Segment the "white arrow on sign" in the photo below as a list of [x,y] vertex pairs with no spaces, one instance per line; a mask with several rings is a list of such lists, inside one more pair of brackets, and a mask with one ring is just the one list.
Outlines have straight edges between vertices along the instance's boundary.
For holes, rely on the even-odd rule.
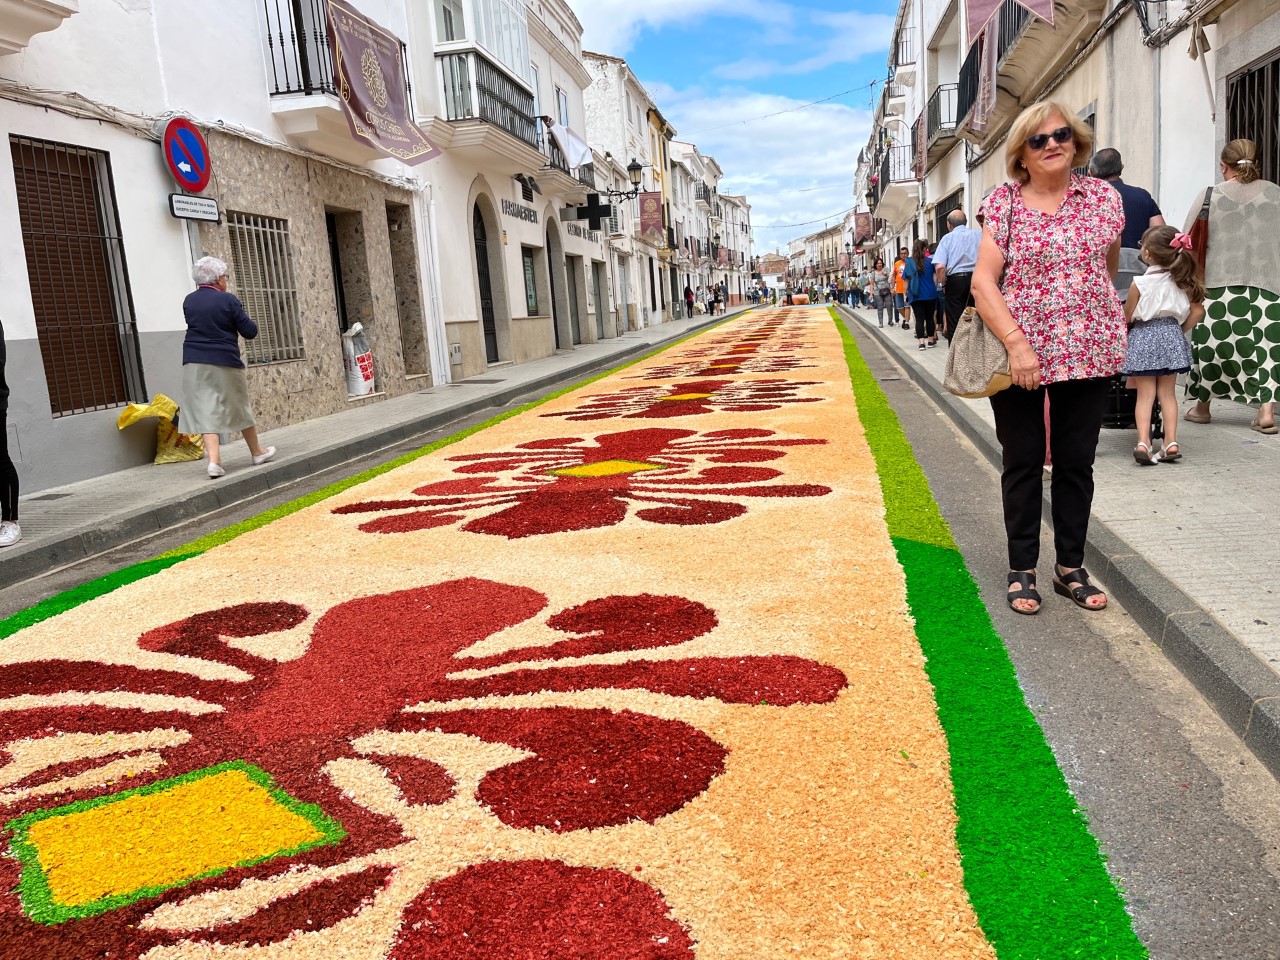
[[177,164],[178,169],[185,174],[191,173],[193,168],[185,162]]

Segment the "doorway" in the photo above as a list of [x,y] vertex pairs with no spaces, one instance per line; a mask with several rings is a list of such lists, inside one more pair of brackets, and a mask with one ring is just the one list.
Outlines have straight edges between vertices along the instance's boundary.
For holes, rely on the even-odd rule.
[[565,257],[565,264],[571,325],[572,343],[576,345],[582,343],[580,307],[578,294],[580,290],[578,259],[574,257]]
[[605,328],[605,316],[608,309],[607,288],[605,277],[604,264],[596,262],[592,265],[594,284],[594,294],[596,307],[595,314],[595,323],[597,340],[604,339],[606,335]]
[[482,323],[487,363],[496,363],[499,359],[496,319],[493,297],[488,246],[487,231],[480,209],[477,205],[473,211],[473,226]]

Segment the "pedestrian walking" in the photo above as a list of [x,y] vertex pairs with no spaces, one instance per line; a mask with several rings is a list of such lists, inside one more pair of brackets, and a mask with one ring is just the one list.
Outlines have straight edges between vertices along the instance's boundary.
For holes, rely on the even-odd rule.
[[725,312],[724,308],[725,302],[723,288],[723,284],[714,286],[713,302],[714,312],[717,314],[722,314]]
[[1088,168],[1090,175],[1107,181],[1121,195],[1125,216],[1125,227],[1122,233],[1119,267],[1114,283],[1121,296],[1126,296],[1135,277],[1143,273],[1145,268],[1138,255],[1143,236],[1148,229],[1166,224],[1160,209],[1150,193],[1143,188],[1126,184],[1121,178],[1123,168],[1122,155],[1115,148],[1102,148],[1091,158]]
[[215,257],[203,257],[193,264],[192,277],[199,287],[185,298],[183,308],[187,329],[183,347],[183,403],[181,409],[182,425],[185,432],[203,434],[209,461],[207,471],[211,479],[222,477],[226,473],[221,464],[220,435],[241,431],[256,466],[268,462],[277,453],[274,446],[264,447],[260,444],[249,399],[245,367],[241,358],[238,336],[252,341],[258,334],[258,326],[247,314],[238,298],[228,291],[227,263]]
[[961,315],[971,301],[971,284],[981,239],[981,231],[967,226],[967,217],[963,210],[957,209],[947,215],[948,232],[939,243],[933,255],[935,282],[942,291],[942,323],[943,333],[949,343],[953,337]]
[[909,257],[908,247],[901,247],[898,252],[898,256],[894,263],[893,269],[894,291],[894,304],[898,314],[899,321],[904,330],[909,329],[910,309],[908,303],[906,282],[903,276],[906,261]]
[[7,348],[2,325],[0,325],[0,547],[12,546],[21,540],[22,534],[18,518],[19,496],[19,477],[8,448],[7,413],[10,392],[5,373],[7,362]]
[[1090,582],[1082,563],[1094,488],[1093,465],[1110,383],[1123,364],[1126,338],[1125,320],[1113,283],[1124,219],[1120,194],[1101,181],[1071,173],[1091,155],[1092,131],[1062,104],[1046,100],[1023,111],[1010,128],[1004,151],[1009,182],[996,188],[982,204],[985,224],[972,292],[985,325],[1008,347],[1013,386],[990,397],[1003,458],[1001,485],[1009,564],[1007,601],[1020,614],[1037,614],[1042,602],[1036,588],[1046,441],[1044,395],[1050,395],[1052,462],[1051,491],[1055,555],[1054,590],[1093,612],[1105,608],[1109,598]]
[[927,244],[924,240],[917,240],[912,257],[905,263],[903,275],[908,284],[908,297],[915,320],[915,331],[919,350],[936,345],[938,337],[936,322],[937,308],[939,303],[933,262]]
[[1205,293],[1190,236],[1165,225],[1148,229],[1141,240],[1140,253],[1142,260],[1151,265],[1144,274],[1133,279],[1124,307],[1129,331],[1123,374],[1129,376],[1129,386],[1137,391],[1135,417],[1139,440],[1133,451],[1136,462],[1143,465],[1180,460],[1182,454],[1176,438],[1177,416],[1167,417],[1162,449],[1157,452],[1152,449],[1151,426],[1154,401],[1158,398],[1164,411],[1177,411],[1176,376],[1191,369],[1192,355],[1186,335],[1203,318]]
[[684,292],[684,296],[686,307],[687,317],[691,319],[694,315],[694,305],[695,295],[693,290],[687,283]]
[[[1210,400],[1223,399],[1246,405],[1259,404],[1251,429],[1266,434],[1278,433],[1274,415],[1275,389],[1280,376],[1280,331],[1266,312],[1280,294],[1280,195],[1280,186],[1262,179],[1257,165],[1257,148],[1253,141],[1238,138],[1225,145],[1219,159],[1223,181],[1207,190],[1209,245],[1205,266],[1206,312],[1211,321],[1197,326],[1192,331],[1193,361],[1186,393],[1197,401],[1184,418],[1195,423],[1211,422]],[[1193,207],[1184,229],[1189,235],[1199,209]]]
[[874,294],[877,313],[878,327],[883,328],[885,324],[885,316],[887,312],[892,326],[894,315],[893,292],[893,277],[882,258],[876,258],[871,274],[871,283]]

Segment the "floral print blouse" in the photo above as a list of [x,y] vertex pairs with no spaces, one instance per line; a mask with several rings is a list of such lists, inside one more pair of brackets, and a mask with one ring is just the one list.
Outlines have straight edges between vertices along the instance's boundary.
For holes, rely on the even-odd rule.
[[1002,290],[1008,309],[1039,358],[1042,384],[1075,379],[1113,376],[1123,367],[1127,341],[1127,328],[1121,304],[1107,268],[1106,252],[1124,227],[1123,203],[1118,192],[1105,181],[1073,174],[1064,200],[1056,214],[1047,214],[1027,206],[1022,200],[1020,183],[1007,183],[995,189],[982,204],[986,229],[1006,256],[1006,270]]

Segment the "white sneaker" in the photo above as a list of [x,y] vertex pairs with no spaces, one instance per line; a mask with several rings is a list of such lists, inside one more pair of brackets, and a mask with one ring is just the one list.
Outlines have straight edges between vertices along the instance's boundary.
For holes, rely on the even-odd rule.
[[270,446],[261,454],[253,457],[252,460],[254,465],[261,465],[271,460],[274,456],[276,452],[276,448],[274,446]]
[[0,524],[0,547],[4,547],[13,545],[19,541],[22,537],[20,525],[15,521],[2,521]]
[[211,462],[208,466],[207,471],[210,478],[215,479],[220,478],[225,475],[225,469],[220,464]]

